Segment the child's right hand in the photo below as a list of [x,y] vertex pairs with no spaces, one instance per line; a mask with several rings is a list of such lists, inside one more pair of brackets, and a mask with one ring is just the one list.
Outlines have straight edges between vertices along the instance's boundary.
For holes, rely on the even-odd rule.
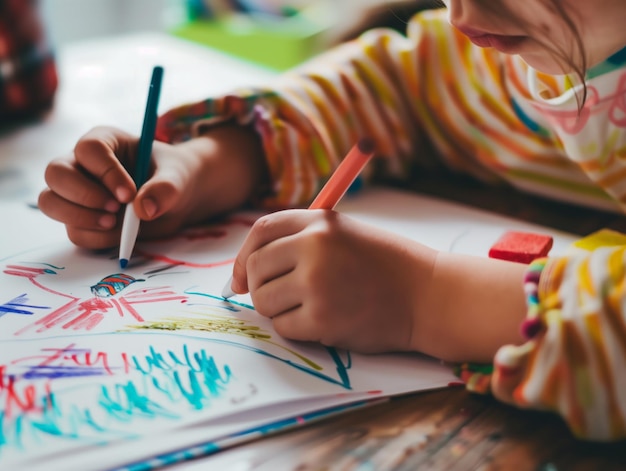
[[143,238],[161,237],[175,233],[183,227],[237,208],[247,202],[264,177],[265,166],[260,143],[252,130],[236,126],[222,126],[201,137],[176,145],[154,142],[150,179],[137,191],[128,170],[133,171],[138,147],[138,138],[118,129],[105,127],[94,128],[79,140],[71,155],[53,160],[46,169],[45,177],[48,187],[39,196],[39,207],[46,215],[65,224],[70,240],[79,246],[91,249],[109,248],[119,245],[124,204],[132,202],[142,223],[139,236]]

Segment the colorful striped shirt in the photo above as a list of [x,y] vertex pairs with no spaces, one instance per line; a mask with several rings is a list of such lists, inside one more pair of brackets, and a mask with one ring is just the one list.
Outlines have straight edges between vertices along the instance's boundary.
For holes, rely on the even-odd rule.
[[[261,202],[267,207],[286,207],[308,203],[359,136],[370,136],[376,141],[379,157],[369,173],[408,178],[414,171],[426,171],[434,165],[444,165],[454,171],[467,173],[486,181],[506,183],[527,192],[577,204],[619,212],[626,211],[626,48],[587,72],[587,98],[581,109],[582,88],[574,75],[551,76],[536,71],[517,56],[506,55],[489,48],[479,48],[449,25],[444,9],[420,13],[409,23],[406,37],[390,30],[373,30],[285,74],[265,88],[238,90],[229,95],[173,109],[160,118],[157,137],[174,143],[200,134],[215,123],[231,121],[254,126],[261,137],[272,181],[271,192]],[[504,347],[496,358],[494,375],[488,378],[493,387],[508,388],[517,405],[558,411],[578,436],[605,440],[626,437],[626,247],[614,247],[546,260],[540,269],[536,300],[529,304],[529,315],[541,325],[524,347]],[[521,380],[511,385],[502,381],[505,368],[522,370]],[[432,145],[438,152],[419,152]]]

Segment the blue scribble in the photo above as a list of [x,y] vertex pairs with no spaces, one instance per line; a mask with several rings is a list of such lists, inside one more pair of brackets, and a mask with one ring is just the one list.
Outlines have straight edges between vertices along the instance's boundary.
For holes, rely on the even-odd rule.
[[[156,352],[154,347],[150,347],[150,354],[140,359],[135,356],[133,358],[133,368],[145,375],[150,375],[154,373],[155,369],[171,373],[170,380],[174,382],[176,391],[181,393],[188,403],[195,409],[203,409],[211,397],[218,397],[224,390],[226,384],[230,381],[232,374],[229,366],[225,364],[222,374],[217,366],[213,357],[207,357],[206,352],[202,350],[190,356],[187,345],[184,345],[182,358],[171,351],[166,352],[169,360],[160,353]],[[181,366],[186,373],[189,386],[189,390],[185,389],[184,383],[178,370]],[[161,391],[170,394],[171,388],[165,387],[162,383],[153,381],[154,386]]]
[[[83,349],[75,348],[71,345],[64,348],[47,348],[41,349],[44,355],[29,357],[14,362],[15,366],[26,370],[25,372],[19,375],[13,375],[18,379],[36,380],[39,379],[54,379],[109,375],[114,374],[108,364],[107,356],[101,352],[94,353],[89,349]],[[96,364],[102,362],[102,367]],[[32,364],[35,360],[38,363]],[[26,365],[22,364],[28,362]]]
[[53,379],[79,377],[100,376],[109,374],[104,368],[89,366],[66,366],[44,365],[38,365],[30,367],[32,368],[20,377],[22,378],[31,380],[36,379]]
[[164,417],[169,418],[178,418],[179,416],[156,402],[150,399],[146,393],[142,393],[137,385],[132,380],[124,384],[117,384],[112,387],[102,386],[99,404],[108,415],[110,417],[118,421],[125,422],[130,422],[138,416],[146,418]]
[[[134,438],[138,436],[132,425],[138,421],[163,419],[170,421],[180,420],[183,411],[211,409],[215,400],[224,397],[233,375],[228,365],[219,366],[213,357],[203,350],[191,351],[185,344],[181,351],[165,350],[161,352],[150,346],[147,355],[135,355],[126,360],[125,354],[121,354],[120,358],[126,366],[122,368],[118,365],[110,368],[118,373],[122,369],[128,373],[121,380],[109,374],[110,382],[94,381],[78,386],[63,387],[65,378],[74,376],[103,373],[103,368],[91,366],[91,374],[82,364],[75,367],[41,364],[34,367],[30,366],[26,375],[10,375],[5,373],[3,384],[17,385],[24,379],[50,381],[45,383],[23,383],[29,387],[40,384],[42,388],[38,392],[32,391],[34,401],[27,407],[15,407],[11,410],[3,403],[0,409],[0,462],[3,448],[22,449],[27,453],[50,437],[86,444],[105,444],[113,440]],[[61,354],[90,351],[69,348],[53,350],[53,356],[57,362],[73,359],[74,354],[63,358]],[[81,406],[75,402],[76,393],[82,397]],[[15,394],[22,391],[21,387],[15,389]]]
[[[347,361],[345,364],[336,349],[331,347],[325,347],[335,364],[340,380],[340,382],[324,374],[307,367],[279,357],[257,348],[233,342],[212,339],[210,341],[224,343],[246,349],[278,360],[300,370],[332,383],[337,384],[347,389],[351,389],[350,379],[347,371],[351,368],[351,355],[349,351],[345,352],[347,356]],[[251,310],[255,310],[253,306],[228,299],[199,291],[192,291],[192,289],[186,289],[185,294],[202,296],[222,301],[225,304],[229,303],[244,307]]]
[[224,297],[220,296],[213,295],[206,293],[198,291],[193,291],[191,289],[184,290],[185,294],[193,295],[197,295],[220,301],[225,305],[230,304],[243,307],[251,310],[255,310],[254,306],[244,303],[235,301],[231,299],[225,299]]
[[43,306],[31,305],[27,304],[29,299],[26,293],[23,294],[14,298],[6,303],[0,305],[0,317],[6,314],[33,315],[35,309],[49,309],[49,306]]

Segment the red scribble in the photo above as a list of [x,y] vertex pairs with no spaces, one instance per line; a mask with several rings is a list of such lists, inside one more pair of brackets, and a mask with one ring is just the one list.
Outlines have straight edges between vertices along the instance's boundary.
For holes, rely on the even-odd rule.
[[77,298],[67,294],[53,290],[39,283],[35,278],[40,275],[57,274],[54,272],[50,272],[49,268],[37,268],[13,265],[6,266],[10,270],[5,270],[4,273],[15,276],[20,276],[28,278],[30,282],[38,288],[46,292],[76,300]]
[[153,260],[157,260],[169,264],[179,266],[184,266],[194,268],[211,268],[231,264],[234,262],[234,259],[230,259],[218,262],[206,263],[194,263],[186,261],[178,260],[163,255],[153,254],[148,252],[144,250],[136,249],[136,252],[142,256]]
[[[166,256],[162,254],[153,253],[146,249],[136,248],[136,252],[140,255],[146,258],[163,262],[170,265],[190,267],[191,268],[212,268],[220,266],[232,264],[235,259],[230,259],[218,262],[204,263],[195,263],[183,260],[180,260]],[[159,242],[167,242],[181,239],[189,241],[200,240],[212,238],[222,238],[227,236],[227,230],[206,227],[189,230],[179,235],[176,235],[169,238],[160,239]],[[244,218],[233,218],[223,222],[224,226],[243,225],[247,227],[251,227],[255,221]]]
[[95,327],[104,317],[107,312],[113,310],[121,310],[118,303],[114,300],[94,297],[80,302],[78,298],[36,321],[30,325],[18,331],[15,335],[21,335],[32,328],[36,328],[36,332],[42,332],[57,327],[64,329],[68,329],[79,330],[84,329],[89,330]]
[[[93,352],[88,349],[75,348],[75,344],[71,344],[66,347],[60,348],[45,348],[40,350],[43,354],[24,357],[14,360],[8,365],[0,365],[0,399],[4,403],[2,409],[8,419],[15,411],[19,413],[32,412],[42,412],[45,407],[52,404],[52,382],[57,379],[93,370],[112,376],[116,373],[110,362],[109,354],[101,351]],[[126,353],[120,353],[124,366],[124,373],[128,374],[130,370]],[[22,367],[26,370],[18,374],[8,374],[8,367]],[[38,378],[39,382],[31,381]]]
[[[36,277],[56,273],[49,268],[30,267],[15,265],[11,265],[3,272],[9,275],[25,277],[36,287],[41,290],[52,294],[71,299],[67,303],[16,332],[14,335],[18,336],[30,331],[40,333],[56,328],[60,329],[77,331],[81,330],[90,331],[96,328],[110,313],[117,313],[117,317],[122,318],[131,317],[138,322],[144,322],[143,318],[136,309],[136,305],[169,302],[176,302],[186,303],[190,297],[181,294],[166,286],[150,288],[140,288],[127,291],[114,297],[91,297],[87,299],[83,299],[48,288],[37,281]],[[234,259],[208,263],[196,263],[178,260],[159,254],[152,254],[147,251],[137,249],[138,253],[147,258],[160,261],[172,266],[184,266],[194,268],[210,268],[234,263]],[[208,227],[188,231],[182,235],[174,236],[171,240],[179,239],[196,240],[227,237],[227,231]],[[224,223],[226,225],[244,225],[249,228],[255,221],[243,218],[234,218]]]
[[[6,365],[0,365],[0,398],[4,397],[4,405],[3,410],[6,418],[11,418],[14,408],[22,412],[39,412],[43,408],[37,406],[36,398],[41,396],[37,391],[37,386],[32,383],[16,385],[16,377],[6,374]],[[46,383],[43,386],[46,392],[48,398],[50,389]]]
[[60,348],[42,348],[40,351],[44,354],[24,357],[14,360],[9,364],[14,365],[19,365],[25,363],[29,363],[29,368],[33,369],[45,367],[80,366],[97,367],[101,368],[109,374],[113,376],[114,372],[111,367],[108,353],[100,351],[92,352],[90,349],[76,348],[75,344],[71,344],[66,347]]
[[129,303],[136,304],[168,301],[185,300],[189,298],[184,295],[180,295],[170,287],[160,286],[162,287],[142,288],[128,292],[124,297]]
[[121,355],[123,363],[124,369],[124,371],[127,375],[130,371],[130,364],[127,353],[126,352],[122,352]]
[[42,268],[28,267],[13,265],[9,265],[5,271],[4,269],[4,273],[11,275],[28,277],[45,274],[47,269]]
[[55,328],[60,328],[66,330],[83,330],[90,331],[100,324],[109,313],[117,313],[119,318],[125,318],[128,314],[138,322],[145,321],[133,305],[140,304],[162,303],[168,301],[179,301],[184,302],[188,300],[188,296],[179,294],[169,287],[160,286],[151,288],[141,288],[130,291],[119,299],[94,297],[82,301],[78,298],[73,297],[71,301],[15,333],[15,335],[21,335],[33,329],[39,333]]
[[[181,239],[189,241],[208,239],[219,239],[227,236],[227,231],[223,229],[217,229],[214,227],[200,227],[198,228],[191,228],[182,233],[158,239],[158,243],[175,241]],[[250,228],[256,221],[241,217],[232,217],[221,224],[225,226],[242,225]]]
[[95,353],[88,351],[81,355],[73,354],[70,358],[75,365],[82,366],[96,366],[101,365],[102,367],[108,374],[113,375],[114,373],[111,368],[109,363],[108,354],[100,351]]

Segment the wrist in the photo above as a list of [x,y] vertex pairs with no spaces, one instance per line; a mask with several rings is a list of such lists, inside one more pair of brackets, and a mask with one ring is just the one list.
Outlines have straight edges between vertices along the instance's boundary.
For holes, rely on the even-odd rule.
[[439,252],[434,263],[431,279],[424,289],[419,290],[423,295],[418,307],[413,335],[415,349],[444,360],[456,362],[490,362],[500,346],[510,343],[519,345],[523,340],[520,331],[520,325],[525,317],[526,307],[523,284],[526,265],[487,258]]
[[201,220],[207,217],[231,211],[247,204],[266,186],[269,179],[263,151],[260,139],[251,128],[231,124],[218,126],[207,131],[203,135],[177,145],[193,156],[196,164],[189,167],[197,173],[192,178],[193,184],[189,190],[195,195],[192,213],[195,221]]

